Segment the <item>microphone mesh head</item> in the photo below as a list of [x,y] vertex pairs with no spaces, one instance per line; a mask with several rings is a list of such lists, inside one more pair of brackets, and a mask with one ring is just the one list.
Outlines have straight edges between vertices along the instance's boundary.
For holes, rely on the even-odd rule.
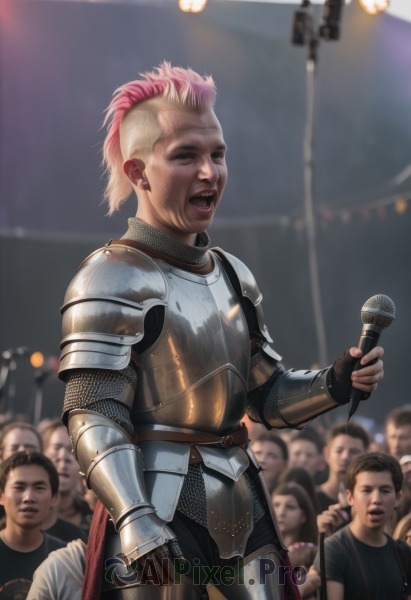
[[372,324],[381,329],[384,329],[391,325],[395,318],[395,306],[392,300],[387,296],[379,294],[370,298],[364,305],[361,310],[361,316],[363,324]]

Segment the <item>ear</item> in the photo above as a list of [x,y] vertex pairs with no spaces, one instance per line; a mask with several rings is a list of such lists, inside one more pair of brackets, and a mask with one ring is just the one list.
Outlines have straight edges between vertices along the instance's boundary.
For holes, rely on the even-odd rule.
[[149,186],[144,173],[145,167],[144,162],[140,159],[132,158],[124,162],[123,167],[124,172],[134,187],[138,187],[138,188],[143,190],[147,190]]
[[353,493],[348,489],[346,489],[346,492],[347,500],[350,506],[353,506],[354,504]]
[[402,496],[402,491],[400,490],[397,495],[396,500],[394,507],[397,507],[398,506]]

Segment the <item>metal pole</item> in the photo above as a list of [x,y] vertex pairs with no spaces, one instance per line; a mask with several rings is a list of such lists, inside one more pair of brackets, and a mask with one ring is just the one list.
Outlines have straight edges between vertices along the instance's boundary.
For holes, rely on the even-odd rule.
[[305,219],[307,235],[310,281],[316,333],[318,348],[318,355],[320,366],[324,367],[328,365],[327,356],[326,334],[322,308],[316,238],[316,228],[314,208],[314,130],[315,105],[316,53],[316,47],[313,47],[313,52],[309,54],[307,61],[306,119],[304,142],[304,201]]
[[33,423],[35,427],[38,425],[41,419],[42,406],[43,392],[42,386],[42,382],[37,382],[36,389],[35,399],[34,416]]

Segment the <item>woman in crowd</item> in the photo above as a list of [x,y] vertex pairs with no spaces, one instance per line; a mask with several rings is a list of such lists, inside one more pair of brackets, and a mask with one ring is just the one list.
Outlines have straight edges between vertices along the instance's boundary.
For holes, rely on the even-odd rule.
[[[303,566],[308,571],[312,564],[316,553],[316,547],[318,534],[316,522],[316,514],[312,503],[306,491],[299,485],[295,483],[283,483],[276,488],[271,496],[284,542],[288,549],[292,566]],[[300,588],[300,592],[303,598],[309,598],[319,588],[320,580],[317,575],[307,575],[307,580]]]
[[281,473],[278,479],[278,485],[290,483],[295,483],[301,486],[307,493],[317,514],[320,512],[316,490],[314,480],[307,470],[302,467],[296,467],[285,470]]
[[394,539],[401,540],[406,542],[408,546],[411,546],[411,514],[408,514],[399,521],[394,531],[393,536]]
[[44,453],[54,464],[59,475],[59,499],[56,510],[59,518],[80,527],[88,532],[92,513],[88,504],[82,497],[82,490],[78,464],[73,456],[71,442],[66,428],[59,419],[54,419],[45,430],[43,435]]

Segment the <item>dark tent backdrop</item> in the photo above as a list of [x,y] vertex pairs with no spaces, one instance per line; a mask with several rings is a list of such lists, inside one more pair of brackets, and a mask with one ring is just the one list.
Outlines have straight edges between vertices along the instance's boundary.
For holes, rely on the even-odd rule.
[[[60,335],[59,310],[66,286],[84,256],[125,229],[126,218],[135,213],[135,200],[131,198],[117,216],[108,219],[101,201],[103,183],[99,166],[102,139],[102,114],[115,87],[165,59],[214,75],[219,91],[216,109],[228,144],[229,183],[212,232],[212,241],[243,259],[255,273],[262,290],[269,329],[287,366],[306,369],[317,360],[305,238],[301,225],[302,189],[302,138],[304,122],[304,50],[290,46],[288,39],[293,7],[260,3],[212,2],[201,15],[185,15],[172,4],[117,4],[10,0],[2,5],[0,40],[0,231],[0,349],[24,344],[48,354],[57,354]],[[411,161],[410,77],[411,25],[386,15],[373,19],[361,11],[354,0],[345,10],[341,42],[321,45],[319,67],[317,137],[317,205],[323,210],[349,206],[399,192],[406,196],[411,180],[396,188],[391,179]],[[398,321],[384,335],[387,377],[372,401],[361,407],[361,413],[382,420],[388,409],[408,401],[406,300],[410,291],[410,213],[399,216],[390,206],[383,220],[372,210],[369,221],[354,213],[350,222],[320,220],[318,243],[322,291],[330,360],[356,341],[360,331],[360,305],[378,291],[390,295],[397,305]],[[18,367],[16,409],[24,410],[31,398],[31,368],[24,362]],[[59,414],[64,387],[56,381],[46,386],[44,415]]]

